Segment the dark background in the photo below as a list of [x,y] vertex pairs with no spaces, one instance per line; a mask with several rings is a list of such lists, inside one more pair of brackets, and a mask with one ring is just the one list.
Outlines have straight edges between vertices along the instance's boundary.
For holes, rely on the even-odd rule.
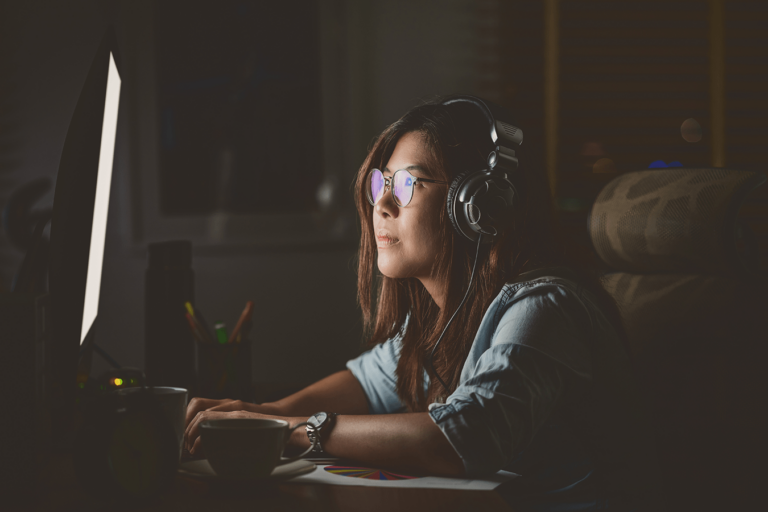
[[[355,298],[355,222],[348,188],[372,138],[417,102],[453,92],[473,93],[509,107],[526,133],[520,162],[550,176],[561,224],[578,240],[585,241],[587,211],[598,191],[618,173],[646,168],[653,160],[678,161],[687,166],[722,166],[766,171],[767,148],[768,6],[765,2],[688,0],[641,1],[395,0],[332,0],[313,2],[215,2],[217,12],[245,10],[243,16],[207,16],[205,2],[168,2],[71,0],[4,2],[0,14],[0,205],[13,189],[38,176],[55,177],[68,124],[95,51],[109,22],[115,24],[124,59],[123,85],[100,304],[99,344],[124,366],[143,367],[143,284],[147,243],[174,238],[193,239],[197,303],[209,318],[234,323],[246,300],[256,301],[252,379],[264,389],[304,385],[342,367],[346,360],[361,350],[359,310]],[[193,123],[211,114],[220,125],[221,142],[231,141],[254,161],[254,172],[239,175],[248,181],[218,203],[214,195],[186,204],[173,193],[180,169],[194,169],[187,178],[204,184],[216,179],[217,156],[184,164],[185,153],[170,155],[162,150],[163,107],[181,105]],[[285,57],[282,70],[306,74],[306,81],[293,81],[294,90],[259,90],[246,106],[227,111],[216,101],[238,91],[228,90],[210,99],[186,96],[166,84],[174,82],[174,52],[187,73],[197,61],[235,70],[242,61]],[[277,202],[254,207],[258,179],[283,165],[278,152],[298,158],[307,188],[288,212]],[[765,268],[768,238],[768,192],[759,191],[741,212],[759,236]],[[265,124],[298,120],[278,114],[292,94],[311,115],[306,124],[280,125],[267,145],[257,135]],[[23,255],[0,232],[0,289],[7,290]],[[700,141],[686,142],[680,128],[690,118],[702,128]],[[311,27],[297,32],[276,30],[282,25]],[[232,48],[232,53],[210,56],[211,48]],[[228,23],[232,22],[231,40],[221,40]],[[259,66],[246,69],[243,76],[253,79]],[[244,122],[256,140],[242,138]],[[95,374],[107,366],[95,357]],[[297,24],[285,23],[297,8]],[[268,112],[261,121],[248,112]],[[51,193],[38,206],[51,206]]]
[[[161,212],[166,215],[210,214],[217,211],[260,213],[314,211],[317,207],[315,193],[322,179],[322,144],[319,17],[317,1],[311,0],[284,2],[222,2],[175,0],[156,3],[154,8],[158,113],[160,117],[160,192]],[[302,139],[302,151],[295,151],[298,138]],[[301,137],[300,132],[314,134],[310,137]]]

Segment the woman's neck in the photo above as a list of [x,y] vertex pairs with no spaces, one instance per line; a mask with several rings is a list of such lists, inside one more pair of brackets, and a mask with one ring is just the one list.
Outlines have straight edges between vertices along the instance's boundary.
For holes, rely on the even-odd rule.
[[431,278],[420,278],[419,280],[432,298],[436,305],[442,310],[445,304],[446,296],[446,290],[445,283],[434,278],[430,277]]

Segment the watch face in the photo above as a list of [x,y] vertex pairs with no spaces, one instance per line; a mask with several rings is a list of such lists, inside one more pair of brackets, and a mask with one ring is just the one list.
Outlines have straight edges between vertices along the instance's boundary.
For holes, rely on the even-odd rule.
[[326,412],[321,412],[312,416],[308,421],[311,426],[315,428],[319,428],[327,420],[328,416]]

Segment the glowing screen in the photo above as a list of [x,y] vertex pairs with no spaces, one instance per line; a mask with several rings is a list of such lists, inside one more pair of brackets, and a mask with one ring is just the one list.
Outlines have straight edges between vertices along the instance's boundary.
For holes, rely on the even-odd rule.
[[114,152],[121,81],[112,53],[110,59],[107,83],[97,178],[87,275],[80,345],[82,344],[98,313],[98,308],[108,209]]

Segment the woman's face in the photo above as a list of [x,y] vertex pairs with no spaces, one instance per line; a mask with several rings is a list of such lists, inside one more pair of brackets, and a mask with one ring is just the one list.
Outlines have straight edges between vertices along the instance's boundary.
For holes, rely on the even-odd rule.
[[[441,184],[420,182],[415,185],[411,201],[406,207],[399,207],[395,202],[388,187],[382,197],[373,207],[373,224],[378,250],[378,268],[383,275],[392,278],[400,278],[413,277],[419,279],[431,291],[427,282],[432,278],[433,266],[442,247],[442,228],[439,221],[440,209],[445,207],[447,185]],[[391,157],[382,171],[385,177],[391,177],[397,170],[406,169],[416,178],[429,178],[425,171],[428,155],[420,133],[407,133],[400,138]]]

